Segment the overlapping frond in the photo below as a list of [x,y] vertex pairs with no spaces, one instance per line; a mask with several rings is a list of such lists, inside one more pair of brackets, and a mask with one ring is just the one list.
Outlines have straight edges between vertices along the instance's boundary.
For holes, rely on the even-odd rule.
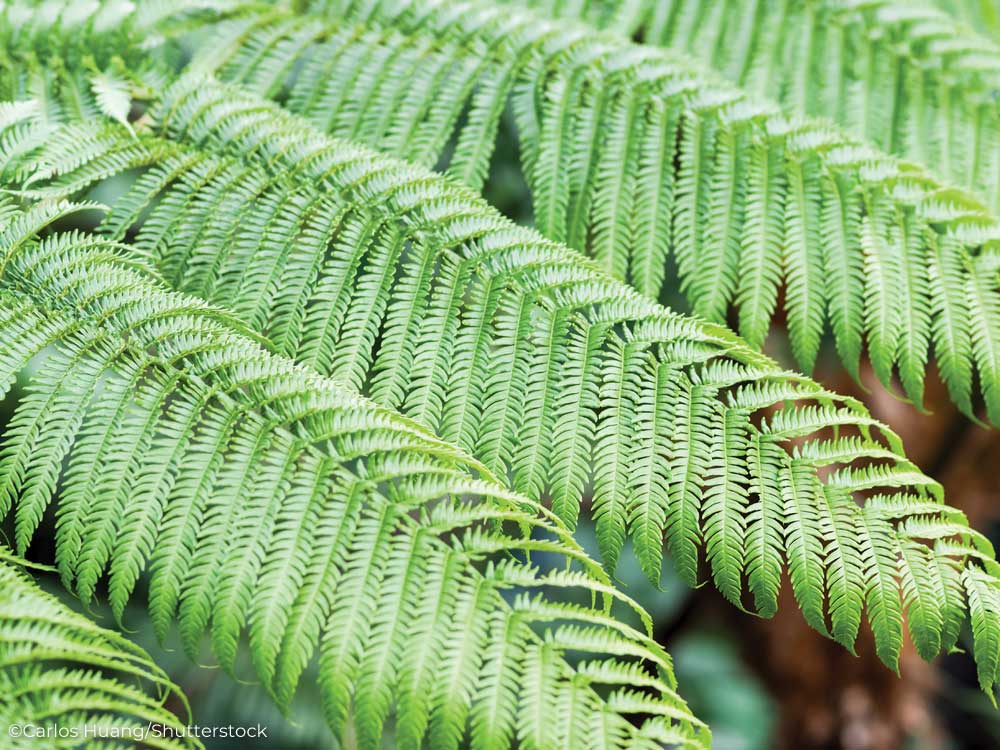
[[[0,725],[3,729],[3,747],[16,750],[40,747],[55,748],[101,747],[110,750],[125,750],[144,740],[144,746],[161,750],[190,750],[203,747],[197,739],[187,737],[180,719],[163,705],[168,697],[176,700],[186,708],[184,696],[143,650],[119,635],[98,626],[72,610],[34,584],[21,568],[25,563],[0,544]],[[59,727],[63,735],[54,734],[52,727]]]
[[762,2],[755,0],[649,0],[638,2],[595,0],[572,4],[550,0],[514,0],[515,4],[530,5],[547,14],[585,20],[595,27],[641,37],[645,43],[677,49],[718,71],[749,93],[779,102],[788,113],[828,118],[886,151],[921,163],[937,174],[982,196],[995,217],[1000,206],[1000,109],[995,93],[1000,85],[1000,47],[939,10],[919,2],[894,0],[793,0],[789,2]]
[[[221,664],[231,670],[244,635],[258,677],[280,706],[287,706],[308,663],[316,658],[325,714],[337,734],[349,724],[361,747],[376,747],[391,716],[396,747],[455,747],[465,737],[472,748],[522,747],[701,747],[708,737],[675,692],[669,658],[651,639],[613,617],[612,603],[631,607],[559,524],[551,523],[536,504],[504,488],[474,461],[409,420],[377,406],[331,380],[269,352],[232,316],[189,296],[167,290],[137,249],[80,232],[38,234],[75,206],[49,201],[22,213],[6,206],[0,243],[0,380],[7,388],[19,372],[27,382],[0,444],[0,515],[13,511],[16,545],[26,549],[48,510],[54,510],[57,566],[66,584],[88,601],[106,576],[110,606],[119,617],[141,574],[148,573],[149,613],[160,637],[176,618],[183,647],[195,658],[206,632]],[[559,704],[559,713],[538,712],[545,699]]]
[[[684,579],[695,582],[703,549],[718,589],[742,607],[746,581],[758,612],[773,613],[784,570],[810,624],[851,647],[866,608],[884,660],[895,667],[906,609],[912,636],[925,656],[955,643],[954,614],[970,607],[968,587],[993,579],[990,544],[942,501],[940,488],[903,457],[899,439],[855,402],[781,369],[723,328],[672,313],[605,274],[585,257],[505,220],[465,188],[421,169],[321,135],[301,119],[242,91],[192,76],[171,88],[152,116],[156,135],[134,138],[120,127],[94,124],[54,133],[45,149],[20,165],[36,197],[72,196],[114,175],[139,169],[135,184],[113,207],[102,229],[113,239],[128,237],[177,287],[226,306],[282,353],[360,389],[384,406],[398,409],[476,456],[491,471],[508,477],[516,490],[549,500],[559,516],[575,523],[585,495],[592,494],[599,541],[610,567],[630,535],[646,573],[657,580],[665,540]],[[985,686],[996,680],[988,645],[1000,626],[1000,600],[984,599],[980,662]],[[906,572],[904,561],[924,559],[932,568],[941,599],[920,596],[925,570]]]
[[820,120],[790,120],[665,50],[640,45],[511,6],[414,0],[392,3],[332,2],[331,21],[277,11],[245,15],[209,36],[195,65],[274,98],[323,130],[429,166],[438,165],[476,188],[486,179],[499,121],[510,106],[520,141],[522,171],[532,190],[536,227],[549,237],[589,253],[606,270],[652,296],[660,295],[672,257],[694,312],[720,322],[736,308],[741,334],[759,347],[783,303],[794,353],[801,366],[811,369],[825,331],[831,330],[844,363],[855,373],[865,344],[884,384],[898,380],[911,400],[921,405],[926,365],[933,354],[956,404],[970,416],[982,394],[990,421],[1000,421],[1000,368],[997,361],[997,224],[974,194],[940,182],[919,166],[890,157]]

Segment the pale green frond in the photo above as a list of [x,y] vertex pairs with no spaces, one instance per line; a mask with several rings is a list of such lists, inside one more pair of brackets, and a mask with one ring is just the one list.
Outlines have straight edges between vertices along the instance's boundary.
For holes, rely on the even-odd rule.
[[749,93],[778,102],[788,114],[829,119],[883,150],[929,167],[939,175],[982,196],[995,216],[1000,208],[1000,161],[995,154],[1000,137],[1000,110],[993,94],[1000,82],[1000,47],[996,33],[1000,13],[991,0],[939,0],[935,3],[894,0],[792,0],[788,2],[741,0],[591,0],[570,4],[552,0],[511,0],[514,5],[533,7],[546,15],[584,21],[597,28],[681,52],[714,69]]
[[[584,725],[606,721],[611,747],[637,747],[670,731],[680,747],[706,747],[707,733],[673,690],[670,659],[651,639],[615,617],[633,608],[648,629],[650,618],[611,586],[600,568],[538,504],[500,484],[481,464],[406,418],[367,401],[350,388],[264,349],[232,314],[167,288],[135,248],[96,235],[50,230],[52,222],[84,206],[48,201],[6,216],[0,236],[0,359],[8,384],[18,372],[27,384],[2,439],[0,473],[4,511],[14,513],[17,545],[24,550],[50,511],[56,518],[56,563],[63,580],[87,601],[105,577],[118,615],[146,573],[152,622],[161,639],[175,620],[184,649],[195,659],[206,635],[221,666],[232,671],[245,637],[257,677],[285,711],[308,664],[315,659],[326,720],[338,735],[350,724],[367,745],[378,744],[390,719],[396,718],[400,747],[451,747],[471,728],[475,747],[492,747],[544,731],[565,748],[580,725],[553,725],[521,691],[511,689],[511,678],[533,668],[538,650],[547,650],[547,669],[536,677],[539,694],[553,698],[574,691],[574,717]],[[626,681],[614,687],[642,699],[617,703],[571,664],[584,643],[557,635],[571,622],[604,634],[581,652]],[[486,654],[502,654],[508,665],[498,678]],[[507,589],[544,588],[538,595],[507,596]],[[537,550],[549,558],[544,567],[528,562]],[[151,671],[140,660],[131,670],[142,677]]]
[[[186,750],[203,747],[197,739],[186,737],[184,722],[163,705],[169,698],[189,709],[183,694],[145,652],[121,636],[99,626],[66,606],[31,580],[22,566],[31,566],[0,545],[0,722],[4,727],[4,748],[23,750],[43,744],[55,748],[95,746],[116,750],[135,747],[138,742],[159,750]],[[35,735],[54,726],[58,726],[67,736]]]
[[[971,570],[963,573],[963,580],[968,601],[973,633],[974,652],[977,662],[977,668],[980,686],[990,685],[990,680],[995,678],[1000,667],[1000,632],[992,622],[992,615],[1000,610],[1000,590],[988,576],[979,574]],[[992,688],[985,691],[993,698]]]
[[[580,256],[502,218],[468,191],[427,171],[324,137],[299,119],[240,90],[195,77],[177,83],[154,113],[155,135],[143,136],[127,168],[141,174],[104,224],[105,231],[134,238],[141,257],[154,256],[181,287],[243,312],[284,353],[333,373],[345,351],[359,364],[354,381],[367,393],[465,446],[488,468],[547,500],[568,523],[575,523],[586,486],[593,486],[599,539],[610,566],[630,535],[646,573],[656,580],[665,542],[685,579],[695,583],[702,548],[717,586],[731,601],[745,608],[744,575],[758,611],[772,613],[780,580],[786,568],[809,622],[851,648],[866,608],[885,660],[894,665],[905,607],[914,601],[895,581],[903,541],[918,541],[930,552],[939,571],[985,565],[992,553],[965,545],[973,537],[961,515],[941,503],[941,489],[903,457],[900,439],[859,405],[781,369],[720,327],[675,315],[615,281]],[[308,221],[245,223],[244,210],[183,212],[242,184],[251,190],[252,208]],[[76,193],[80,174],[98,174],[117,162],[118,146],[108,143],[107,153],[32,188],[40,196]],[[99,140],[122,128],[100,124],[67,128],[32,158],[41,172],[72,142]],[[297,291],[298,298],[258,297],[253,288],[232,283],[261,262],[279,287]],[[169,523],[172,535],[185,540],[199,523],[238,523],[216,517],[210,502]],[[191,477],[216,476],[227,485],[244,482],[243,469],[213,465],[210,451]],[[235,425],[218,414],[203,439],[227,445]],[[193,262],[208,231],[230,238],[213,249],[211,262]],[[246,465],[275,448],[255,440],[238,444]],[[382,346],[352,338],[350,329],[380,330]],[[191,621],[201,629],[206,610],[191,603]],[[197,165],[190,179],[166,180],[187,165]],[[311,315],[330,322],[304,336]],[[919,512],[934,524],[919,528],[907,519]],[[203,492],[191,484],[176,493],[185,499]],[[358,285],[353,280],[367,277],[392,281]],[[169,568],[179,577],[182,555]]]
[[[978,381],[984,394],[998,388],[987,359],[970,351],[953,318],[957,309],[978,316],[961,291],[977,255],[998,240],[997,225],[974,185],[947,172],[960,188],[942,182],[923,166],[894,158],[892,141],[880,151],[823,119],[779,115],[776,106],[757,101],[671,51],[644,46],[566,20],[552,21],[539,12],[508,5],[407,0],[393,3],[333,1],[313,4],[316,17],[250,13],[208,32],[216,40],[193,65],[272,97],[332,135],[357,139],[383,151],[473,178],[477,188],[487,172],[503,105],[484,103],[485,96],[507,97],[519,138],[522,173],[532,191],[536,225],[545,235],[591,255],[604,269],[656,298],[665,289],[669,262],[676,262],[682,287],[694,312],[721,322],[735,308],[740,331],[754,346],[763,343],[776,316],[786,312],[793,353],[801,366],[811,368],[823,334],[830,329],[845,365],[853,372],[866,344],[886,386],[899,379],[909,400],[922,406],[925,374],[931,357],[940,364],[954,401],[970,416],[975,408],[966,392]],[[626,14],[634,20],[657,18],[708,51],[701,22],[721,24],[712,38],[734,54],[768,54],[770,37],[722,21],[750,4],[733,0],[734,12],[691,13],[650,3],[651,16]],[[930,36],[918,48],[936,49],[938,34],[917,17],[879,4],[876,9],[843,7],[837,13],[905,36],[915,29]],[[963,278],[962,284],[940,284],[923,258],[947,251],[949,274]],[[979,153],[996,151],[961,130],[946,137]],[[993,180],[1000,177],[987,158],[954,157]],[[982,281],[989,298],[997,298],[995,274]],[[800,71],[810,66],[774,62],[775,71]],[[969,58],[956,50],[950,61],[964,72]],[[886,94],[879,89],[865,94],[882,107]],[[457,167],[451,164],[451,141],[460,145]],[[899,107],[892,117],[909,123],[908,110]],[[676,18],[694,15],[693,25],[671,21]],[[935,156],[926,162],[932,171],[942,160]],[[268,74],[280,63],[283,78]],[[576,5],[557,12],[579,14]],[[886,86],[886,75],[871,79]]]
[[[12,102],[0,140],[4,180],[29,210],[0,202],[0,377],[7,386],[22,372],[27,382],[0,447],[0,509],[13,510],[15,541],[23,550],[49,516],[55,518],[56,560],[65,583],[90,600],[107,576],[112,607],[119,616],[141,576],[149,574],[149,614],[161,636],[176,619],[184,649],[195,657],[206,633],[221,664],[231,669],[245,634],[256,673],[280,705],[287,707],[308,664],[315,660],[328,721],[374,745],[392,720],[401,746],[533,744],[698,745],[703,733],[674,693],[667,656],[607,609],[629,605],[538,500],[572,528],[589,492],[604,564],[612,570],[630,536],[644,572],[658,582],[665,543],[684,579],[696,584],[702,553],[715,584],[734,605],[771,615],[785,571],[809,624],[851,648],[866,616],[882,660],[896,668],[906,617],[921,654],[950,649],[970,619],[983,687],[997,681],[997,565],[991,545],[944,502],[942,489],[904,457],[901,440],[861,406],[779,366],[719,325],[673,313],[622,282],[656,296],[673,262],[696,310],[719,320],[734,312],[750,345],[763,345],[775,315],[786,312],[795,357],[811,366],[827,326],[853,372],[865,347],[882,381],[896,380],[919,406],[928,359],[936,357],[957,404],[971,415],[982,395],[991,421],[1000,419],[996,227],[979,200],[818,120],[789,120],[670,53],[512,7],[460,1],[325,2],[329,14],[212,1],[128,10],[115,27],[82,26],[83,46],[60,35],[67,4],[20,12],[0,86]],[[482,183],[508,109],[543,236],[508,222],[454,178]],[[97,71],[120,70],[136,100],[127,115],[71,64],[90,41]],[[93,190],[112,204],[96,235],[47,228]],[[200,52],[185,76],[173,29],[190,29]],[[864,103],[846,113],[883,133],[892,119]],[[723,43],[722,28],[709,23],[708,47]],[[732,43],[737,55],[755,46],[745,34]],[[416,162],[395,161],[359,141]]]
[[132,103],[129,81],[120,74],[120,71],[96,72],[91,78],[91,88],[101,112],[105,115],[127,125]]

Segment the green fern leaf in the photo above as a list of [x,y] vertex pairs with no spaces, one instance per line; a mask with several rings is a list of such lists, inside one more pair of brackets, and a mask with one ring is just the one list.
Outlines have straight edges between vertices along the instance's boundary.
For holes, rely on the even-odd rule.
[[[566,673],[561,657],[571,641],[543,645],[519,628],[505,673],[480,673],[463,654],[509,651],[489,635],[512,632],[494,592],[462,558],[411,563],[442,570],[445,605],[404,631],[436,646],[393,673],[388,665],[405,632],[377,616],[379,600],[417,601],[399,587],[423,538],[437,555],[460,527],[462,551],[478,560],[540,543],[485,531],[491,521],[561,532],[534,518],[532,501],[492,483],[468,485],[468,472],[508,474],[513,487],[544,498],[572,525],[591,482],[603,551],[611,567],[630,533],[649,576],[658,578],[663,531],[687,579],[695,581],[702,539],[717,587],[741,607],[745,573],[759,612],[771,613],[785,558],[809,622],[851,647],[866,607],[882,659],[895,667],[906,606],[928,651],[938,620],[908,591],[900,560],[911,543],[932,554],[934,578],[912,584],[949,592],[941,614],[941,645],[951,645],[967,609],[955,581],[966,587],[983,677],[994,680],[995,566],[991,551],[942,503],[940,488],[903,459],[900,442],[860,407],[780,368],[719,327],[670,313],[558,244],[515,227],[452,182],[325,136],[242,90],[191,76],[167,92],[135,138],[56,97],[4,133],[7,174],[31,197],[74,196],[128,171],[141,174],[101,228],[113,241],[64,234],[36,243],[33,212],[10,232],[11,295],[43,295],[45,308],[10,306],[11,376],[42,350],[53,366],[35,380],[2,453],[18,543],[26,546],[55,496],[60,571],[85,598],[108,572],[119,609],[147,563],[152,571],[150,608],[161,633],[178,613],[183,642],[192,653],[206,630],[222,662],[231,665],[239,636],[249,628],[255,666],[283,705],[318,647],[328,716],[340,727],[360,689],[368,702],[360,731],[375,738],[388,714],[387,686],[397,680],[401,731],[414,745],[426,735],[448,742],[487,719],[497,730],[475,730],[485,745],[510,737],[574,737],[574,721],[531,725],[531,710],[589,716],[610,707],[668,718],[682,710],[621,688],[601,706]],[[992,417],[996,416],[996,264],[990,220],[973,199],[816,123],[792,124],[660,52],[509,12],[509,36],[490,26],[501,11],[470,5],[456,15],[405,4],[351,11],[368,29],[349,29],[279,12],[248,12],[223,30],[195,67],[214,69],[307,112],[319,125],[435,165],[478,82],[511,73],[510,97],[525,147],[522,167],[566,238],[620,276],[649,266],[671,237],[687,289],[719,316],[736,300],[748,335],[762,342],[785,280],[798,357],[810,360],[826,303],[841,351],[854,363],[866,338],[884,381],[897,370],[910,395],[919,400],[930,338],[947,351],[949,385],[971,411],[968,383],[978,376]],[[276,593],[255,594],[278,534],[302,544],[283,565],[304,571],[290,612]],[[97,286],[108,298],[51,294],[83,282],[60,263],[110,265]],[[164,291],[146,267],[151,260],[173,286],[228,307],[234,317]],[[189,387],[183,368],[149,380],[161,348],[210,383]],[[830,265],[828,294],[806,276],[810,239]],[[527,619],[563,620],[567,612],[547,600],[520,597]],[[91,325],[77,329],[47,307],[82,300]],[[664,155],[655,203],[641,201],[633,186],[657,183],[650,142]],[[513,673],[535,687],[536,705],[508,703]],[[480,122],[466,150],[485,159],[495,132]],[[634,260],[635,226],[668,219]],[[422,425],[355,403],[358,388]],[[688,730],[653,718],[637,730],[659,739]],[[333,610],[350,638],[331,644],[325,628]],[[484,713],[469,695],[489,684],[495,708]],[[124,491],[137,486],[157,496],[126,508]],[[348,427],[363,412],[390,420],[359,431]],[[7,83],[12,99],[40,101],[22,82]],[[735,256],[741,273],[712,279],[703,268],[727,268]],[[134,329],[156,341],[154,351],[132,349]],[[144,302],[125,313],[126,291],[134,281]],[[487,497],[475,510],[452,499],[462,493]],[[919,258],[939,251],[950,255],[926,272]],[[428,675],[443,670],[453,679],[427,691]],[[405,72],[419,62],[421,82],[407,89]],[[314,488],[319,471],[333,473],[334,487]],[[108,370],[111,399],[94,400]],[[596,571],[585,588],[607,593]],[[742,195],[731,182],[745,173],[750,183]],[[238,508],[230,499],[249,493],[256,501]],[[230,568],[234,577],[218,588],[211,581]],[[255,341],[299,362],[259,352]],[[158,317],[188,326],[177,334]],[[62,70],[34,69],[59,81]],[[484,174],[479,160],[462,173]]]
[[91,87],[97,102],[103,114],[128,126],[128,117],[131,107],[131,98],[129,82],[116,71],[109,72],[97,72],[91,78]]
[[[373,389],[392,370],[394,386],[378,391],[451,439],[474,443],[475,456],[518,486],[550,494],[558,513],[574,523],[586,484],[594,482],[602,546],[611,565],[629,533],[647,574],[657,580],[664,538],[687,579],[695,581],[702,540],[718,588],[741,607],[745,573],[759,612],[773,612],[780,573],[788,564],[796,596],[813,626],[852,648],[866,605],[884,660],[894,665],[905,607],[916,606],[895,580],[903,546],[915,541],[934,554],[937,589],[955,590],[949,571],[985,565],[992,552],[974,546],[965,523],[940,502],[940,488],[901,457],[901,441],[859,406],[779,369],[723,329],[669,313],[600,272],[580,257],[502,219],[469,192],[429,173],[323,137],[300,120],[241,91],[193,77],[177,83],[154,115],[155,128],[168,137],[144,136],[124,163],[118,147],[130,136],[113,126],[94,124],[64,129],[30,159],[36,170],[59,178],[34,184],[33,192],[52,197],[82,190],[84,176],[147,169],[105,222],[105,230],[135,236],[138,253],[179,271],[178,284],[249,313],[237,286],[225,286],[262,252],[277,283],[289,272],[302,296],[253,308],[292,345],[285,353],[296,357],[323,348],[328,370],[336,367],[340,350],[359,352],[358,342],[342,333],[348,319],[385,332],[395,357],[405,340],[413,353],[403,364],[385,362],[372,343],[356,382]],[[311,206],[336,224],[327,246],[348,248],[347,238],[366,238],[349,259],[323,265],[326,247],[295,240],[307,225],[292,221],[281,234],[241,225],[243,214],[185,213],[184,207],[214,201],[236,181],[253,185],[261,206]],[[407,239],[403,255],[384,254],[383,232],[358,233],[356,223],[372,222],[370,205],[380,206],[379,226],[395,226]],[[105,142],[106,152],[71,170],[55,169],[70,143]],[[211,264],[190,263],[209,224],[231,240]],[[312,288],[344,289],[351,278],[394,278],[385,303],[382,283],[317,298]],[[164,182],[162,177],[194,163],[217,179]],[[301,337],[308,314],[339,322]],[[206,605],[189,603],[192,635],[201,627]],[[928,508],[935,525],[918,526],[905,519]],[[222,421],[205,439],[227,441],[228,425]],[[186,513],[194,529],[211,506]],[[196,539],[181,527],[172,532],[180,539]],[[220,471],[207,463],[193,475]],[[436,730],[448,735],[458,718]]]
[[[668,47],[693,57],[754,94],[778,101],[789,114],[829,118],[885,151],[939,169],[943,177],[985,196],[994,215],[1000,207],[1000,190],[992,148],[999,134],[997,105],[990,93],[1000,79],[1000,51],[996,8],[977,0],[938,0],[943,12],[925,4],[888,0],[860,3],[832,0],[809,3],[761,3],[754,0],[612,0],[588,0],[570,5],[550,0],[513,0],[512,4],[533,7],[543,14],[576,20],[632,38],[639,34],[646,44]],[[948,12],[973,23],[967,26],[949,17]],[[993,40],[975,33],[985,27]]]
[[5,746],[14,750],[36,746],[51,726],[80,733],[72,742],[85,741],[84,731],[93,733],[87,744],[118,750],[135,746],[137,740],[160,750],[184,750],[203,747],[197,739],[188,737],[183,722],[163,705],[167,698],[178,700],[187,712],[187,699],[143,650],[119,635],[100,627],[71,609],[31,581],[23,568],[35,567],[0,546],[0,699],[0,720],[5,726]]
[[[670,732],[681,746],[703,747],[707,736],[668,683],[656,681],[643,663],[670,677],[670,660],[651,640],[613,617],[613,602],[635,607],[610,586],[601,571],[535,503],[503,487],[477,462],[400,415],[382,409],[313,370],[266,352],[234,317],[191,297],[168,290],[135,250],[93,234],[46,232],[54,221],[83,206],[50,201],[9,216],[0,235],[0,340],[8,373],[25,372],[29,396],[19,401],[3,440],[0,482],[24,549],[50,507],[57,518],[56,559],[61,577],[88,601],[102,577],[110,574],[116,612],[128,601],[140,572],[149,571],[149,611],[161,638],[175,617],[184,648],[194,658],[206,633],[222,666],[233,671],[241,638],[247,633],[256,673],[281,707],[287,708],[307,664],[316,657],[326,719],[341,734],[349,717],[365,741],[379,739],[394,708],[398,710],[400,734],[413,746],[452,746],[473,723],[482,747],[548,731],[564,747],[578,727],[554,726],[510,687],[510,674],[497,681],[481,654],[503,650],[515,671],[528,668],[539,648],[547,650],[550,669],[537,677],[540,694],[556,697],[572,689],[577,720],[608,723],[612,746],[636,746]],[[607,675],[647,675],[615,688],[636,697],[632,703],[601,697],[587,678],[575,672],[564,654],[582,648],[588,658],[611,659]],[[559,604],[540,595],[505,598],[505,590],[544,587],[555,596],[603,602],[598,606]],[[595,651],[557,633],[570,622],[593,629]],[[552,574],[525,561],[534,551],[545,552],[571,572]],[[629,721],[639,711],[655,718]],[[634,607],[647,628],[649,616]]]
[[[494,8],[472,1],[452,12],[426,0],[390,4],[330,1],[323,34],[310,25],[315,41],[285,16],[248,16],[219,28],[218,40],[195,66],[275,97],[322,129],[423,163],[451,169],[444,139],[424,135],[430,126],[455,135],[463,156],[452,173],[472,176],[478,188],[496,137],[501,102],[484,103],[486,94],[510,97],[522,150],[522,171],[532,190],[537,226],[548,236],[591,254],[605,269],[655,297],[664,289],[666,250],[671,248],[693,310],[721,322],[735,305],[743,334],[756,346],[767,336],[783,288],[793,353],[808,370],[827,324],[847,367],[853,372],[866,342],[883,383],[891,385],[897,373],[908,398],[919,406],[929,357],[940,362],[953,399],[969,416],[974,413],[964,372],[976,371],[984,393],[997,389],[981,336],[971,352],[950,319],[968,303],[955,285],[937,283],[921,259],[946,246],[954,272],[968,279],[967,261],[996,244],[996,223],[976,194],[980,183],[959,181],[970,189],[951,188],[914,164],[891,158],[911,136],[877,136],[913,119],[901,103],[889,124],[881,123],[868,99],[847,109],[861,111],[862,134],[888,150],[884,154],[819,120],[787,119],[673,55],[513,7]],[[740,16],[742,1],[708,3],[704,12],[680,12],[681,3],[623,13],[630,23],[666,23],[678,39],[699,39],[699,49],[716,49],[695,31],[709,29],[728,54],[754,57],[752,62],[733,62],[741,81],[757,75],[808,69],[755,58],[773,48],[752,39],[775,37],[750,17],[730,28],[721,19]],[[801,21],[821,28],[830,14],[850,24],[852,40],[864,29],[890,27],[893,34],[924,33],[921,18],[886,3],[868,12],[830,2],[830,8]],[[878,73],[897,52],[873,41],[870,100],[882,104],[887,77]],[[965,77],[974,75],[967,57],[949,52],[949,63]],[[802,41],[793,34],[777,34],[775,54]],[[956,156],[952,179],[978,161]],[[805,79],[788,88],[797,102],[812,84]],[[287,74],[279,87],[266,72],[280,63]],[[979,143],[956,129],[947,136],[959,145]],[[302,68],[288,68],[289,49],[298,50]],[[393,96],[368,95],[392,81]],[[895,335],[905,319],[912,326],[905,340]],[[864,253],[855,238],[864,226],[868,241]],[[934,30],[949,21],[932,10]],[[802,54],[821,55],[826,46],[815,44]],[[993,179],[1000,171],[984,167],[981,178]],[[994,277],[983,291],[996,298]],[[418,81],[401,93],[399,80]],[[452,72],[427,79],[425,70]],[[361,39],[353,23],[365,24]]]

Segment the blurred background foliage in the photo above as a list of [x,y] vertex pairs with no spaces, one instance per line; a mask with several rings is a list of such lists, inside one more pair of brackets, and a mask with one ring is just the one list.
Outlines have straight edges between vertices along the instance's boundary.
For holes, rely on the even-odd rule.
[[[649,583],[628,549],[615,573],[620,585],[655,617],[657,639],[673,655],[679,687],[695,713],[712,727],[715,750],[987,750],[1000,747],[1000,713],[977,687],[974,664],[970,656],[958,652],[927,665],[907,643],[901,662],[901,680],[877,661],[870,634],[862,634],[856,657],[807,627],[785,581],[779,613],[770,621],[742,613],[723,601],[712,586],[691,590],[666,566],[659,590]],[[944,484],[949,502],[966,513],[972,526],[983,531],[1000,547],[1000,433],[973,425],[953,408],[941,381],[930,379],[926,415],[883,390],[866,364],[862,384],[853,382],[840,364],[831,339],[824,342],[814,376],[826,385],[864,400],[873,413],[902,436],[910,458]],[[213,750],[323,750],[338,747],[324,724],[318,693],[301,689],[290,716],[282,716],[262,688],[253,684],[250,665],[233,677],[214,667],[207,647],[200,667],[189,663],[177,642],[157,643],[143,607],[129,609],[122,624],[185,691],[194,712],[191,722],[204,726],[267,726],[267,740],[212,740],[205,745]],[[518,169],[512,126],[501,133],[488,182],[487,200],[517,222],[530,226],[532,219],[528,189]],[[778,328],[767,341],[767,352],[789,367],[795,367],[788,340]],[[667,289],[660,301],[676,309],[689,311],[679,290]],[[597,547],[592,526],[580,526],[576,537],[596,556]],[[43,582],[78,609],[80,603],[62,590],[56,577]],[[88,612],[104,625],[115,626],[109,611],[96,608]],[[1,406],[0,424],[6,422],[16,402],[16,393]],[[33,552],[42,560],[53,554],[41,536]],[[383,747],[393,747],[390,732]],[[12,529],[0,529],[9,540]],[[971,645],[970,632],[962,640]]]

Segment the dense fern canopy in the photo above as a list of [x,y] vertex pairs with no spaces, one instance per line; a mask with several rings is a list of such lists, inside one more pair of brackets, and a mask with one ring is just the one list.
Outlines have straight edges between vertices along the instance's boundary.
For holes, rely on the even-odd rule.
[[436,165],[477,187],[485,180],[501,116],[510,102],[520,142],[522,172],[532,191],[537,229],[593,256],[604,269],[657,297],[674,262],[694,312],[721,322],[735,306],[740,332],[755,346],[764,342],[782,291],[793,350],[800,365],[811,369],[824,331],[832,330],[844,363],[854,372],[865,343],[880,380],[889,385],[897,375],[910,399],[921,404],[926,365],[932,351],[956,403],[971,415],[974,381],[978,378],[992,422],[1000,415],[996,221],[975,193],[942,182],[917,164],[899,161],[820,120],[789,119],[673,54],[515,8],[475,2],[439,4],[426,0],[392,3],[330,3],[327,22],[281,12],[251,14],[226,25],[204,45],[197,65],[275,98],[322,129],[424,164]]
[[[67,583],[88,601],[105,573],[111,606],[119,616],[144,569],[149,571],[149,612],[161,637],[176,614],[183,645],[194,659],[206,630],[221,665],[232,670],[242,632],[247,629],[255,673],[281,706],[287,706],[306,665],[318,653],[320,686],[328,721],[340,733],[349,717],[363,747],[375,746],[393,706],[397,747],[453,746],[467,731],[473,748],[507,746],[515,735],[532,748],[581,746],[635,747],[644,741],[698,747],[703,740],[700,726],[675,694],[669,658],[655,643],[587,601],[621,598],[561,528],[546,521],[533,503],[505,489],[455,449],[408,421],[307,370],[266,352],[223,312],[164,288],[134,250],[97,236],[72,232],[38,237],[38,232],[76,206],[57,202],[8,216],[1,236],[0,326],[3,344],[3,383],[30,366],[26,390],[4,435],[0,458],[0,513],[14,507],[17,547],[26,549],[50,503],[55,502],[57,567]],[[527,560],[531,552],[548,553],[576,566],[541,570]],[[570,666],[563,655],[568,649],[587,658]]]
[[[697,584],[703,559],[717,588],[735,605],[772,615],[785,574],[810,626],[851,648],[866,616],[883,662],[896,669],[905,627],[924,658],[952,649],[968,622],[983,689],[1000,682],[1000,574],[991,545],[904,454],[901,440],[860,405],[780,366],[759,351],[784,287],[791,339],[800,361],[811,365],[828,324],[852,369],[866,342],[876,371],[919,402],[931,347],[957,403],[971,415],[981,394],[993,422],[1000,416],[1000,325],[994,220],[976,197],[815,120],[789,120],[670,53],[520,10],[469,3],[356,3],[319,10],[194,0],[172,4],[6,5],[6,57],[0,60],[0,177],[10,196],[0,206],[0,379],[15,410],[0,444],[0,514],[13,516],[15,546],[24,554],[49,516],[55,519],[56,564],[65,584],[88,601],[106,589],[116,617],[146,578],[152,622],[161,638],[175,622],[192,659],[207,632],[218,660],[230,671],[245,637],[256,676],[284,709],[314,658],[329,724],[371,746],[389,731],[399,747],[705,747],[709,735],[677,695],[668,656],[648,636],[649,618],[608,580],[629,537],[645,573],[659,582],[665,546],[686,582]],[[478,197],[506,109],[511,108],[540,232],[514,225]],[[673,256],[696,310],[720,320],[735,303],[746,341],[718,324],[672,312],[655,301]],[[569,533],[583,512],[593,514],[605,568],[590,560]],[[99,211],[94,232],[60,230],[61,220]]]
[[[136,739],[144,739],[147,747],[163,750],[191,750],[202,747],[196,739],[186,737],[181,721],[162,705],[168,695],[186,706],[184,695],[150,659],[148,655],[126,639],[91,622],[39,588],[21,569],[25,562],[0,545],[0,722],[4,729],[3,747],[13,750],[26,750],[33,747],[76,748],[89,740],[89,746],[118,750],[134,747]],[[55,725],[80,732],[77,736],[34,736],[34,732],[50,730]]]
[[[89,123],[50,133],[46,146],[25,159],[30,195],[47,199],[78,194],[114,174],[144,170],[102,225],[112,239],[130,238],[139,255],[151,258],[175,287],[225,305],[284,354],[365,392],[385,407],[396,408],[465,450],[528,496],[549,498],[558,516],[574,524],[585,489],[592,487],[599,542],[612,569],[629,534],[647,574],[658,579],[664,537],[685,579],[695,583],[702,544],[717,587],[742,607],[745,575],[758,612],[772,614],[785,565],[809,624],[851,646],[865,606],[885,663],[896,667],[905,607],[914,640],[927,657],[953,644],[964,612],[982,590],[993,596],[991,549],[985,539],[967,528],[961,515],[941,504],[941,489],[902,456],[899,439],[858,405],[781,369],[721,328],[672,314],[602,273],[579,255],[507,222],[467,191],[427,172],[321,136],[305,122],[241,91],[191,76],[168,90],[148,121],[161,136],[136,138],[120,126]],[[985,599],[982,622],[991,628],[998,599]],[[921,599],[924,586],[933,586],[935,597]]]

